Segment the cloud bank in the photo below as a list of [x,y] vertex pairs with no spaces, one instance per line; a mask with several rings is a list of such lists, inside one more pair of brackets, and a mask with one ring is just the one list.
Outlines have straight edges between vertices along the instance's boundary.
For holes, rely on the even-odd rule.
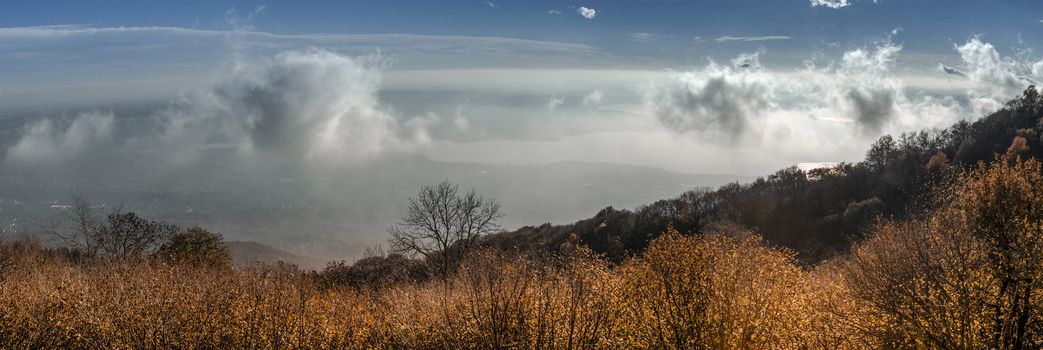
[[333,165],[348,165],[376,158],[387,151],[406,151],[429,142],[427,127],[439,120],[431,115],[399,120],[378,99],[382,72],[388,59],[378,56],[354,57],[317,49],[281,52],[273,57],[235,62],[228,73],[206,90],[184,95],[168,108],[148,117],[157,126],[133,134],[126,140],[112,142],[114,119],[113,113],[85,113],[67,122],[44,119],[28,127],[19,140],[7,150],[7,161],[59,161],[90,151],[124,146],[131,150],[145,151],[172,161],[189,162],[213,148],[231,148],[245,157],[282,162],[298,162],[314,166]]
[[163,113],[166,128],[163,137],[168,149],[217,141],[232,144],[247,154],[309,160],[320,163],[350,163],[372,158],[387,150],[405,149],[427,141],[425,125],[419,122],[400,124],[378,100],[377,95],[381,82],[381,71],[386,62],[379,56],[352,57],[323,50],[285,51],[270,59],[238,64],[231,74],[209,91],[188,96],[175,107]]
[[765,70],[759,63],[759,53],[740,55],[728,66],[710,62],[704,69],[673,74],[666,82],[653,85],[645,91],[646,112],[665,129],[713,142],[754,144],[769,148],[780,147],[813,152],[815,148],[833,147],[854,137],[861,139],[873,138],[886,131],[898,131],[945,125],[967,114],[955,99],[924,96],[906,96],[904,83],[893,73],[895,58],[902,48],[888,39],[874,45],[845,52],[839,60],[820,67],[810,60],[804,69],[793,72]]
[[22,163],[43,163],[64,161],[88,151],[108,145],[111,141],[115,122],[115,118],[112,113],[89,112],[80,114],[70,121],[47,119],[40,120],[27,127],[17,142],[6,151],[6,161]]
[[705,137],[715,137],[720,136],[729,141],[733,141],[744,134],[752,122],[773,106],[773,90],[768,76],[763,74],[750,74],[737,71],[731,67],[723,67],[711,62],[703,72],[686,72],[674,76],[665,85],[654,88],[646,98],[646,104],[658,121],[668,128],[681,133],[696,132]]
[[[170,107],[151,117],[160,123],[152,133],[121,140],[101,131],[81,142],[61,141],[74,119],[56,119],[16,138],[15,143],[53,145],[9,150],[7,158],[30,159],[28,149],[100,149],[98,145],[150,151],[173,160],[190,161],[215,148],[229,149],[248,158],[299,161],[309,164],[355,164],[390,152],[426,150],[433,138],[466,141],[494,139],[530,140],[551,139],[598,132],[669,130],[680,138],[698,139],[710,144],[738,146],[769,152],[788,152],[798,159],[825,154],[820,150],[850,141],[870,139],[884,132],[899,132],[946,124],[997,108],[1043,72],[1043,61],[1003,57],[990,45],[976,38],[953,48],[963,62],[934,74],[961,72],[968,77],[957,85],[940,77],[928,82],[904,81],[893,65],[902,47],[885,41],[813,61],[799,69],[770,69],[760,66],[763,51],[679,74],[660,70],[600,69],[400,69],[401,59],[449,49],[452,57],[473,57],[480,46],[493,57],[527,55],[600,56],[598,49],[585,45],[538,42],[517,39],[399,35],[281,35],[245,32],[245,59],[227,64],[217,79],[173,102]],[[57,37],[67,41],[133,38],[144,43],[159,34],[185,38],[225,40],[223,32],[172,28],[100,28],[65,26],[0,30],[0,36],[19,42],[37,40],[49,46]],[[934,88],[946,84],[944,94],[961,93],[968,85],[968,100],[923,95],[909,91]],[[369,44],[392,47],[383,57],[360,55],[357,50]],[[284,50],[285,46],[321,46],[334,50]],[[726,36],[726,42],[776,37]],[[619,161],[646,164],[646,156]],[[411,51],[386,54],[399,46],[409,46]],[[384,71],[393,56],[396,70]],[[592,144],[588,149],[593,154],[604,148]]]

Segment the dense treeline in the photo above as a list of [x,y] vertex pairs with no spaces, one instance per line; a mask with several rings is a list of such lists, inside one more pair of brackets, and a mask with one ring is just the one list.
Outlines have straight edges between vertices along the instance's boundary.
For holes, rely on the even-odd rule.
[[715,190],[697,189],[632,210],[605,208],[593,217],[572,224],[531,226],[488,237],[484,244],[506,248],[556,250],[573,238],[616,261],[642,252],[651,240],[671,225],[681,232],[698,232],[722,224],[734,224],[762,233],[768,242],[796,250],[803,263],[816,263],[846,250],[852,242],[862,240],[865,228],[878,216],[899,218],[917,214],[915,210],[933,183],[946,180],[938,177],[940,166],[948,164],[964,167],[991,160],[995,154],[1011,154],[1034,158],[1043,158],[1043,99],[1035,87],[1029,87],[1020,98],[1011,101],[1002,109],[973,122],[961,121],[946,129],[906,133],[897,137],[883,136],[873,144],[862,162],[806,172],[790,167],[747,184],[732,183]]

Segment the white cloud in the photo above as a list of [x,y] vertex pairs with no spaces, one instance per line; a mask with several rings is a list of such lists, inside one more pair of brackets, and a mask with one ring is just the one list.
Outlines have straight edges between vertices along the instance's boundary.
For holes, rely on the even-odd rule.
[[554,112],[558,110],[563,104],[564,106],[564,98],[562,97],[553,96],[548,100],[547,107],[548,112]]
[[492,2],[487,1],[487,2],[483,3],[489,7],[494,8],[500,7],[498,5]]
[[470,123],[466,116],[463,114],[463,110],[466,106],[466,104],[462,104],[457,106],[455,116],[453,120],[453,124],[458,130],[463,131],[467,131],[470,127]]
[[576,12],[581,16],[587,19],[592,19],[596,17],[596,10],[592,8],[583,7],[579,7]]
[[225,32],[220,31],[173,27],[152,26],[134,27],[97,27],[78,25],[54,25],[50,26],[12,27],[0,28],[0,37],[5,38],[39,38],[73,36],[115,33],[164,33],[185,34],[224,35]]
[[761,68],[759,56],[765,52],[762,50],[757,52],[749,53],[744,53],[739,55],[732,59],[731,63],[734,68],[739,69],[757,69]]
[[1008,57],[1003,59],[992,45],[984,42],[977,38],[972,38],[963,45],[956,48],[968,70],[967,74],[974,80],[985,82],[1006,89],[1018,89],[1023,85],[1015,72],[1018,63]]
[[905,84],[892,73],[896,56],[902,48],[886,40],[872,47],[861,48],[845,52],[839,61],[820,68],[812,64],[804,70],[793,73],[767,71],[759,65],[758,53],[742,55],[733,60],[731,66],[724,66],[711,62],[705,69],[675,74],[665,82],[654,85],[645,91],[646,112],[665,129],[695,136],[706,142],[757,144],[772,148],[804,151],[811,155],[825,147],[838,147],[844,140],[873,138],[881,133],[944,126],[968,114],[954,99],[905,94]]
[[1025,87],[1043,78],[1043,60],[1034,62],[1026,58],[1019,59],[1011,57],[1002,57],[993,45],[983,41],[977,37],[973,37],[963,44],[955,47],[966,69],[958,72],[962,73],[970,80],[977,83],[977,87],[968,90],[968,96],[977,115],[985,115],[1001,108],[1004,102],[1019,95]]
[[897,55],[903,47],[893,44],[889,40],[880,43],[873,49],[861,48],[845,52],[842,57],[841,71],[845,73],[862,72],[877,76],[885,74],[891,70]]
[[89,150],[106,145],[111,141],[114,125],[114,116],[110,113],[100,113],[95,112],[81,114],[68,123],[51,119],[44,119],[33,124],[26,129],[18,142],[9,148],[6,153],[6,160],[29,163],[43,163],[67,160]]
[[695,132],[704,137],[722,138],[727,141],[733,141],[745,135],[751,125],[768,110],[773,108],[773,90],[768,76],[761,74],[749,74],[735,71],[729,67],[722,67],[712,63],[702,72],[689,72],[676,75],[663,86],[653,88],[646,96],[646,104],[657,120],[669,129],[682,133]]
[[582,102],[585,107],[595,108],[600,106],[602,102],[603,96],[602,90],[595,89],[594,91],[584,97]]
[[[852,4],[852,0],[811,0],[811,6],[814,7],[818,6],[822,6],[834,9],[837,9],[849,6]],[[878,3],[878,0],[873,0],[873,3]]]
[[792,39],[788,36],[773,35],[767,36],[735,36],[725,35],[714,39],[715,42],[724,42],[735,41],[748,42],[757,41],[780,40],[788,40]]
[[811,6],[814,7],[818,6],[822,6],[830,8],[837,9],[849,6],[851,4],[849,0],[811,0]]
[[246,154],[287,159],[305,159],[318,163],[351,163],[376,157],[385,151],[407,149],[427,141],[426,127],[430,124],[430,116],[401,125],[378,100],[377,93],[380,87],[383,59],[379,57],[351,57],[322,50],[288,51],[258,62],[238,62],[231,74],[209,91],[188,96],[162,115],[165,122],[162,150],[177,151],[177,155],[190,157],[198,147],[216,140],[236,146]]
[[895,60],[902,48],[888,39],[871,48],[862,48],[846,52],[843,56],[839,67],[832,71],[827,80],[816,83],[827,84],[816,89],[831,102],[824,108],[819,108],[815,117],[824,119],[838,115],[851,120],[858,126],[857,131],[866,136],[875,136],[887,131],[893,132],[918,129],[926,127],[944,127],[967,114],[952,98],[937,98],[919,95],[909,96],[905,95],[906,84],[893,73]]
[[560,15],[563,13],[559,10],[555,9],[551,9],[547,11],[547,14],[554,15]]

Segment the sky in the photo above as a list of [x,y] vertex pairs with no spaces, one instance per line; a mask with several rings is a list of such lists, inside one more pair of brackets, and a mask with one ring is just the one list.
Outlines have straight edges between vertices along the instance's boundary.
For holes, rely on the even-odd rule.
[[[390,159],[421,159],[449,164],[538,165],[575,160],[647,167],[688,174],[762,175],[799,163],[857,161],[880,135],[943,127],[990,113],[1043,77],[1043,1],[868,0],[424,1],[379,1],[53,1],[11,2],[0,7],[0,177],[15,173],[58,179],[79,174],[128,174],[145,180],[157,172],[176,173],[219,160],[227,180],[248,171],[275,176],[278,167],[298,169],[316,182],[349,176],[369,180],[375,171],[409,171],[383,165]],[[102,178],[86,177],[85,186],[101,187]],[[357,188],[375,187],[358,179]],[[156,166],[139,166],[144,157]]]

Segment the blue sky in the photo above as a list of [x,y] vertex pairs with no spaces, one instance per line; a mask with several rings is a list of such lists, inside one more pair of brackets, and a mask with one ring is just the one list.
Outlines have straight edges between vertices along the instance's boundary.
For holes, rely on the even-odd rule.
[[[376,34],[397,33],[441,35],[494,36],[615,46],[618,40],[632,33],[649,33],[661,35],[683,42],[695,37],[787,35],[793,38],[791,46],[811,47],[829,43],[857,43],[895,28],[902,28],[907,34],[903,39],[911,48],[919,50],[946,50],[950,40],[959,41],[973,35],[986,34],[1001,48],[1015,45],[1019,34],[1025,42],[1041,42],[1040,18],[1043,14],[1043,3],[1036,1],[885,1],[852,0],[852,5],[838,9],[809,5],[808,1],[671,1],[496,1],[493,7],[482,1],[185,1],[159,2],[121,1],[37,1],[8,5],[0,15],[0,27],[14,27],[74,24],[100,26],[163,26],[208,29],[228,29],[227,10],[236,10],[242,15],[261,7],[266,9],[251,22],[259,30],[284,34],[334,33]],[[574,14],[580,5],[597,10],[596,20],[586,20]],[[563,15],[548,15],[549,10],[563,11]]]

